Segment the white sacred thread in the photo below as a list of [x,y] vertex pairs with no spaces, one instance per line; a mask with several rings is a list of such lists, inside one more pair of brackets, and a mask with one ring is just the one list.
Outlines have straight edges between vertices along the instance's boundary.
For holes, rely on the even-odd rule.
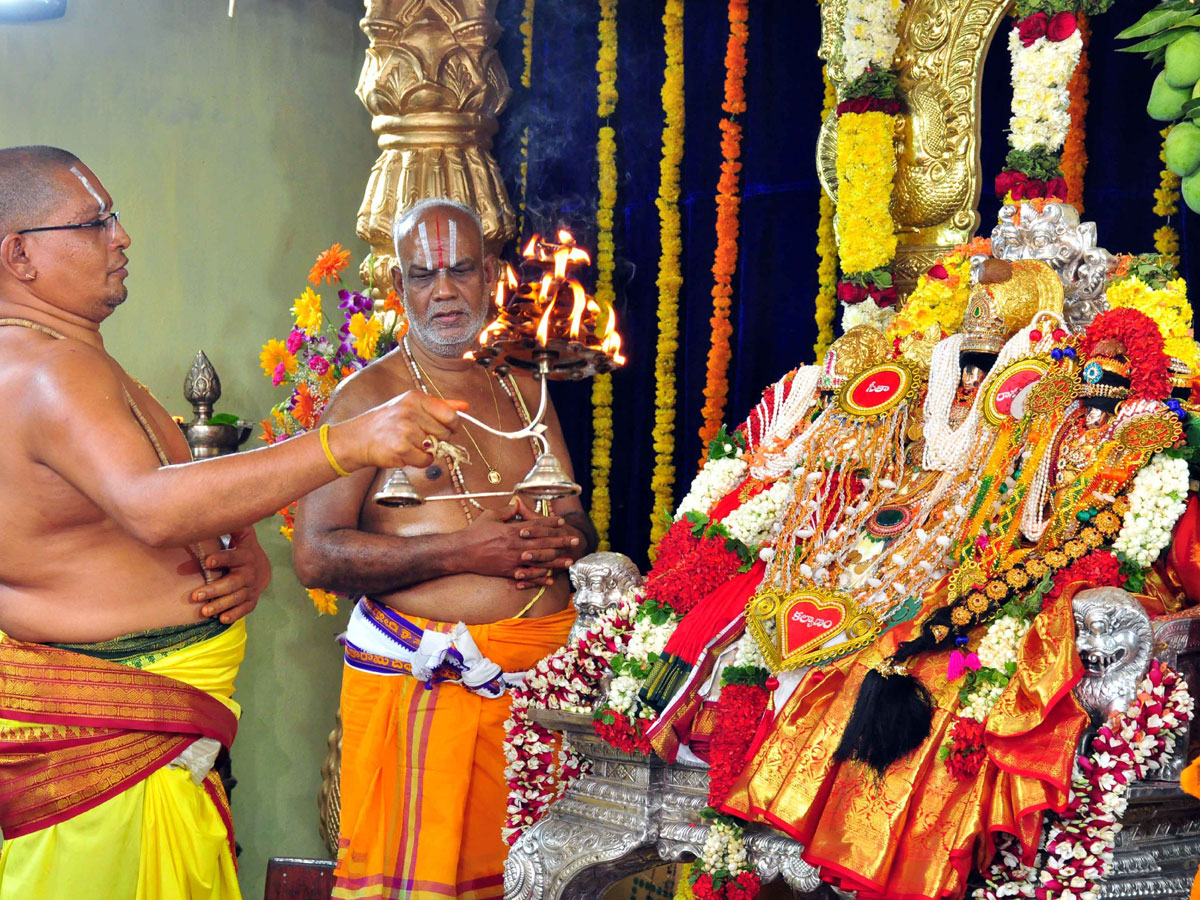
[[424,255],[426,269],[432,271],[434,270],[426,224],[423,220],[418,226],[418,233]]
[[102,214],[107,210],[107,205],[105,201],[102,197],[89,181],[86,176],[81,173],[77,167],[71,166],[69,170],[81,183],[87,191],[99,204],[99,213]]
[[449,257],[450,265],[454,266],[458,264],[457,245],[457,222],[452,218],[448,221],[449,235]]

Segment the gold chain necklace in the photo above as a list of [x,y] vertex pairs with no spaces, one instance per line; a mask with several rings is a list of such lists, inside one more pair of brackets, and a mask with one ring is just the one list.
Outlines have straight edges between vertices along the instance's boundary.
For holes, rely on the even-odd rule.
[[[490,484],[499,485],[502,480],[502,475],[486,458],[478,442],[464,423],[463,429],[485,465],[488,469],[487,478]],[[439,398],[446,400],[445,396],[429,374],[415,357],[411,358],[422,376],[433,388]],[[488,382],[494,405],[498,430],[503,430],[503,423],[501,422],[498,402],[492,377],[488,376]]]

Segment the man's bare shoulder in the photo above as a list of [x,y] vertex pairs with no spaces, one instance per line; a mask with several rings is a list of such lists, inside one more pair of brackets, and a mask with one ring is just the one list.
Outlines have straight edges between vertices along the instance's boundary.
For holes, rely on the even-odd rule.
[[357,415],[383,403],[414,387],[401,357],[393,350],[373,363],[345,378],[340,382],[330,399],[322,419],[328,421],[339,421]]
[[81,341],[65,338],[57,339],[33,331],[22,335],[6,335],[0,353],[4,374],[0,382],[0,394],[27,401],[40,407],[47,403],[74,406],[85,397],[95,397],[97,392],[107,394],[121,389],[112,359],[99,349]]

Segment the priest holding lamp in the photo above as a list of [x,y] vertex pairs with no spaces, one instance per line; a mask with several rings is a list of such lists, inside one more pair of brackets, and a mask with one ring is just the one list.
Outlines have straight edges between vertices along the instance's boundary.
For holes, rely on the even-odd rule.
[[539,385],[529,375],[497,374],[469,359],[492,310],[487,287],[496,281],[496,259],[485,254],[481,223],[472,210],[445,199],[430,199],[411,208],[396,221],[394,283],[409,318],[409,332],[394,351],[343,382],[323,418],[333,424],[408,390],[467,402],[478,420],[460,421],[446,441],[429,438],[433,464],[356,472],[305,497],[298,506],[294,542],[295,568],[303,584],[360,597],[347,629],[341,708],[343,728],[340,833],[335,898],[443,897],[501,898],[506,846],[501,838],[507,798],[502,749],[508,682],[565,642],[574,620],[566,569],[596,546],[595,532],[574,493],[567,461],[563,490],[537,489],[530,467],[549,454],[568,460],[557,417]]

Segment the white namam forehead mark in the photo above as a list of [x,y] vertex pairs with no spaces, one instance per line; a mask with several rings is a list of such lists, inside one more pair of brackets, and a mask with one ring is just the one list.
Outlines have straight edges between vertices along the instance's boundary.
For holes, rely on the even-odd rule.
[[423,221],[418,224],[418,234],[424,256],[425,268],[432,272],[434,268],[430,248],[428,233],[426,223]]
[[457,221],[453,218],[449,218],[448,224],[449,238],[449,257],[452,267],[459,263],[457,248]]
[[96,200],[99,205],[99,213],[102,214],[107,211],[107,203],[83,173],[75,166],[71,166],[69,170],[81,183],[87,192]]

